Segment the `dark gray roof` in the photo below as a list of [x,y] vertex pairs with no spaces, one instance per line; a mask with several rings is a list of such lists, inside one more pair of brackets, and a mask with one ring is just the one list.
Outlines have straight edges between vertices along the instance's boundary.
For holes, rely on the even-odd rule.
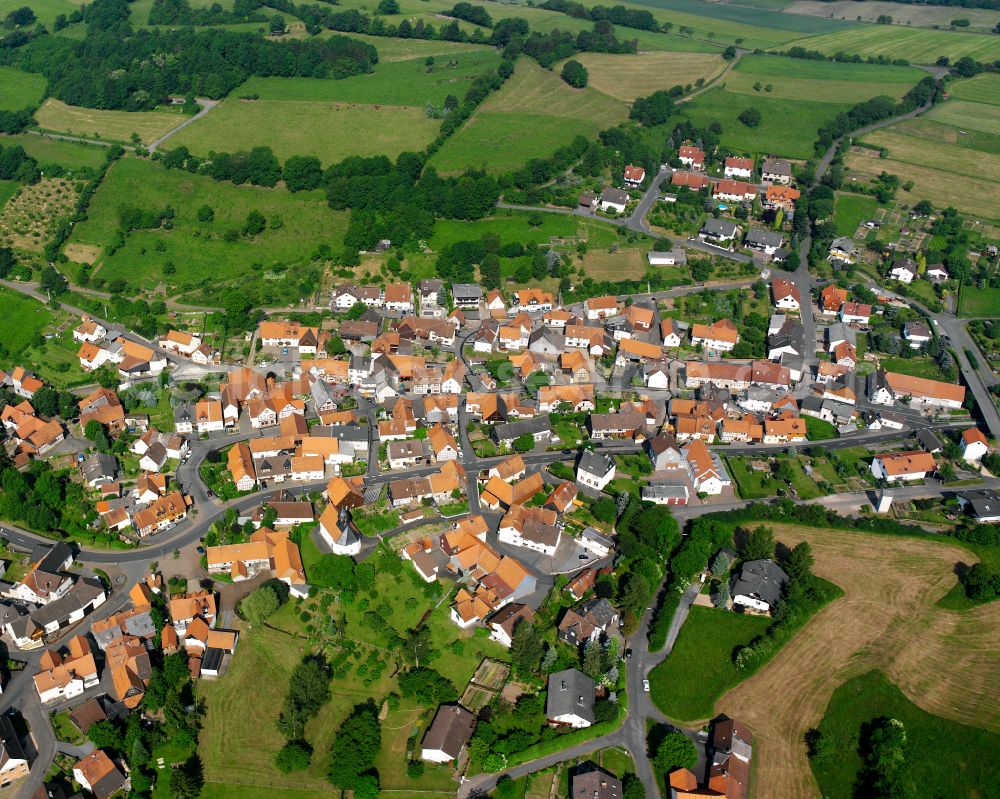
[[494,429],[494,433],[497,440],[513,440],[527,433],[534,435],[550,429],[551,425],[550,421],[547,415],[542,415],[519,421],[496,425]]
[[618,778],[591,763],[582,765],[578,771],[572,776],[571,781],[570,799],[620,799],[622,795],[622,783]]
[[453,298],[456,302],[460,300],[477,300],[482,297],[482,287],[476,283],[454,283],[452,286],[452,294]]
[[574,714],[592,723],[595,721],[593,710],[595,694],[595,682],[577,669],[572,668],[549,675],[546,706],[546,717],[551,719],[570,714]]
[[609,473],[614,466],[614,462],[609,456],[602,453],[590,450],[583,450],[579,463],[579,469],[600,477],[603,477]]
[[791,168],[790,164],[787,160],[779,159],[765,159],[762,166],[762,173],[774,174],[791,177]]
[[917,431],[916,436],[918,440],[927,452],[934,453],[943,448],[943,443],[935,433],[928,429],[924,428]]
[[780,247],[783,241],[783,237],[779,232],[763,229],[751,228],[746,235],[746,243],[750,245],[773,247]]
[[601,200],[617,204],[626,204],[629,198],[629,194],[620,189],[610,187],[604,189],[601,195]]
[[110,455],[102,453],[97,453],[87,458],[82,465],[81,470],[84,478],[88,483],[105,477],[113,478],[117,472],[117,464],[115,458]]
[[84,608],[106,593],[100,581],[93,578],[80,578],[70,590],[62,597],[31,612],[31,619],[36,623],[44,627],[54,622],[68,621],[71,614]]
[[739,227],[734,221],[723,219],[708,218],[700,231],[707,235],[725,238],[731,238],[735,236]]
[[177,405],[173,410],[173,416],[175,423],[182,422],[193,423],[195,415],[192,406],[187,404]]
[[467,710],[457,705],[440,705],[432,723],[424,737],[421,748],[442,751],[453,759],[457,759],[463,747],[467,744],[471,737],[475,726],[475,717]]
[[1000,493],[990,489],[982,489],[973,491],[959,492],[956,497],[968,504],[975,518],[1000,516]]
[[69,546],[62,542],[58,542],[49,547],[42,546],[33,551],[31,559],[36,562],[40,561],[38,571],[55,574],[60,572],[64,563],[73,558],[73,553]]
[[788,575],[773,560],[756,560],[743,563],[739,575],[732,580],[731,591],[731,596],[743,595],[757,598],[774,608],[780,600],[782,588],[789,580]]
[[202,671],[206,670],[216,672],[218,671],[226,654],[224,650],[217,648],[207,648],[202,657],[202,662],[201,667]]
[[594,623],[597,627],[606,628],[612,624],[618,615],[616,610],[606,598],[600,597],[596,597],[582,603],[573,609],[579,615]]
[[367,443],[369,438],[368,432],[368,428],[355,424],[348,424],[344,425],[317,425],[310,429],[310,435],[315,436],[332,437],[342,441],[346,441],[362,443]]

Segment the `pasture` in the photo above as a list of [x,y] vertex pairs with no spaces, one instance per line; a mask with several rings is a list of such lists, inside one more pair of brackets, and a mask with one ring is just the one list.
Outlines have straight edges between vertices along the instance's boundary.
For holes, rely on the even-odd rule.
[[50,97],[34,114],[40,128],[57,133],[102,140],[129,143],[133,133],[138,134],[143,144],[149,144],[184,121],[185,117],[179,113],[155,111],[143,112],[110,111],[71,106]]
[[82,167],[99,168],[105,161],[107,148],[102,146],[59,140],[31,134],[19,134],[0,138],[0,146],[19,145],[42,165],[57,164],[67,169],[74,169]]
[[[378,52],[379,63],[383,64],[420,58],[425,58],[429,56],[447,58],[459,56],[465,53],[483,51],[489,48],[484,45],[476,45],[467,43],[432,40],[403,39],[351,33],[350,37],[375,46]],[[330,35],[336,33],[331,30]]]
[[[981,728],[1000,733],[1000,698],[994,689],[994,666],[1000,645],[1000,603],[991,603],[960,612],[943,610],[935,604],[956,584],[955,564],[971,560],[967,549],[932,540],[774,524],[777,539],[791,547],[803,539],[810,542],[815,559],[814,573],[837,584],[845,594],[819,611],[761,670],[716,701],[714,711],[743,720],[756,737],[754,779],[769,786],[769,794],[791,796],[817,796],[816,786],[806,760],[805,731],[819,725],[837,685],[878,668],[923,710],[960,723],[975,718]],[[872,563],[879,563],[878,580],[872,580]]]
[[0,0],[0,19],[4,18],[10,12],[26,5],[30,6],[39,21],[50,29],[56,17],[60,14],[68,15],[79,8],[79,5],[71,0],[33,0],[29,3],[22,0]]
[[[851,104],[800,100],[796,101],[766,96],[736,94],[721,86],[713,88],[682,106],[682,113],[687,116],[698,126],[705,126],[714,121],[719,121],[722,127],[721,142],[728,147],[758,153],[778,154],[793,158],[810,158],[813,154],[813,144],[820,126],[838,113],[847,110]],[[737,119],[740,113],[747,108],[756,108],[761,114],[762,121],[757,128],[749,128]]]
[[965,33],[943,30],[923,29],[892,25],[878,25],[864,24],[849,29],[813,37],[799,39],[792,44],[819,51],[829,55],[839,52],[866,57],[886,56],[891,59],[906,59],[915,63],[933,64],[940,56],[949,57],[953,62],[967,55],[979,61],[989,62],[1000,58],[1000,36],[983,33]]
[[13,111],[35,107],[41,99],[47,83],[46,78],[40,74],[25,72],[12,67],[0,66],[0,110],[9,110]]
[[[88,211],[88,219],[74,227],[67,253],[82,245],[98,256],[96,275],[109,282],[120,278],[133,287],[151,288],[163,281],[170,295],[197,287],[218,287],[229,281],[254,275],[263,280],[272,279],[287,267],[307,262],[320,242],[337,248],[347,224],[347,213],[330,210],[321,191],[292,194],[280,189],[265,189],[220,183],[208,177],[167,169],[145,160],[125,158],[114,165],[96,193]],[[176,213],[173,229],[137,230],[128,236],[125,245],[109,256],[105,250],[117,236],[119,206],[125,203],[145,209],[160,209],[171,204]],[[251,240],[237,234],[250,210],[257,210],[269,220],[268,229]],[[198,222],[197,213],[202,204],[214,209],[214,221]],[[278,216],[284,224],[276,230],[270,224]],[[174,273],[163,269],[173,263]]]
[[502,172],[517,168],[531,158],[546,156],[578,135],[591,136],[627,118],[627,105],[590,87],[580,90],[571,88],[556,74],[543,69],[523,56],[518,62],[514,74],[500,90],[487,98],[466,124],[450,137],[429,162],[443,173],[460,172],[468,168],[482,167],[492,172]]
[[[963,131],[971,130],[989,134],[1000,137],[1000,105],[993,105],[982,102],[973,102],[962,100],[950,100],[936,106],[928,112],[927,118],[959,128]],[[996,87],[1000,91],[1000,81]]]
[[411,107],[346,103],[320,103],[309,101],[271,100],[243,101],[233,96],[224,101],[210,113],[171,138],[170,146],[186,145],[194,154],[206,155],[210,152],[245,150],[262,145],[270,146],[281,161],[292,155],[314,155],[326,166],[350,156],[385,155],[392,159],[405,150],[418,151],[437,136],[441,121],[428,118],[423,107]]
[[234,98],[258,94],[261,101],[292,101],[326,103],[361,103],[375,105],[381,104],[422,108],[428,103],[440,106],[449,94],[462,98],[476,77],[496,69],[500,59],[499,52],[491,50],[477,50],[435,58],[435,63],[429,67],[422,58],[378,64],[373,73],[354,76],[339,80],[304,78],[251,78],[232,92]]
[[881,0],[870,0],[860,3],[855,0],[795,0],[783,9],[787,13],[854,21],[859,19],[868,22],[876,22],[880,15],[890,15],[895,23],[920,27],[931,27],[935,25],[948,27],[952,19],[963,18],[970,20],[970,28],[992,28],[1000,19],[1000,14],[997,10],[920,4],[906,4]]
[[982,74],[968,79],[956,81],[949,84],[949,92],[956,98],[973,102],[1000,105],[1000,77],[989,74]]
[[698,79],[709,81],[722,72],[726,63],[720,56],[706,53],[682,53],[661,51],[624,55],[593,53],[582,53],[573,57],[589,70],[589,86],[624,102],[632,102],[638,97],[677,85],[695,84]]
[[880,95],[900,98],[926,74],[916,68],[854,64],[792,59],[762,55],[753,55],[742,58],[725,80],[724,86],[727,91],[756,97],[760,96],[803,101],[813,101],[820,97],[824,102],[855,103]]
[[882,716],[900,720],[906,729],[908,744],[908,770],[920,797],[954,796],[999,797],[1000,793],[990,765],[990,753],[1000,750],[1000,735],[925,712],[913,703],[879,671],[874,670],[847,681],[833,693],[819,727],[822,735],[834,744],[835,755],[809,761],[822,795],[831,799],[852,799],[852,790],[864,766],[859,751],[862,726]]

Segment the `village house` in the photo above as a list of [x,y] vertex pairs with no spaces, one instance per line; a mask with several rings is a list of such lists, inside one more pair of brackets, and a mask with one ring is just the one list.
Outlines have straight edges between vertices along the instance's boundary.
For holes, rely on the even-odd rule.
[[29,763],[19,737],[8,716],[0,716],[0,788],[5,788],[30,773]]
[[734,157],[727,157],[724,162],[724,176],[728,178],[749,180],[753,176],[754,168],[754,161],[752,158]]
[[751,203],[757,196],[758,191],[756,186],[750,183],[735,180],[723,179],[713,185],[713,198],[717,201],[733,203]]
[[602,192],[599,199],[599,209],[606,212],[611,211],[618,213],[624,213],[630,198],[627,192],[613,187],[607,187]]
[[837,287],[834,283],[829,283],[824,287],[820,293],[820,310],[824,313],[838,313],[848,298],[848,290]]
[[696,192],[703,190],[712,183],[707,176],[698,172],[692,172],[674,171],[671,176],[671,185],[681,188],[687,188]]
[[440,705],[433,721],[425,734],[421,744],[421,760],[437,763],[446,763],[458,761],[465,747],[471,738],[475,727],[475,716],[460,705]]
[[54,702],[72,699],[82,694],[88,689],[98,684],[99,676],[96,663],[88,642],[83,636],[77,635],[67,641],[65,655],[56,649],[48,650],[42,654],[39,666],[39,671],[34,677],[34,684],[40,700],[43,705]]
[[522,312],[531,313],[542,313],[551,311],[553,307],[553,294],[534,287],[519,290],[514,293],[514,301],[508,313],[515,315]]
[[703,240],[721,246],[732,248],[733,243],[742,235],[742,229],[735,222],[725,219],[717,219],[710,217],[705,222],[699,232],[698,237]]
[[969,428],[963,431],[959,443],[961,450],[963,460],[975,464],[979,463],[984,455],[989,452],[989,443],[984,434],[977,428]]
[[700,494],[713,495],[720,495],[724,489],[731,487],[732,483],[720,457],[709,449],[702,440],[693,440],[682,449],[682,454],[689,477],[696,492]]
[[646,173],[643,167],[629,164],[624,167],[623,180],[625,184],[632,187],[639,187],[645,179]]
[[247,543],[208,547],[206,552],[207,566],[210,574],[227,574],[235,581],[251,579],[263,571],[270,571],[274,577],[286,583],[299,595],[303,595],[306,581],[298,546],[291,541],[287,531],[276,531],[266,527],[260,527]]
[[911,349],[918,350],[924,345],[933,339],[933,335],[929,327],[926,323],[914,320],[906,322],[903,327],[903,337],[907,342]]
[[770,559],[762,559],[743,562],[738,574],[732,576],[730,589],[733,605],[741,607],[753,612],[769,614],[774,612],[780,602],[784,586],[788,583],[789,577],[780,566]]
[[769,185],[765,192],[762,204],[765,209],[770,210],[779,210],[787,214],[794,212],[796,202],[801,196],[800,190],[788,186],[780,185]]
[[618,315],[620,311],[620,305],[616,297],[612,296],[604,296],[586,299],[584,303],[584,307],[587,319],[592,321]]
[[129,779],[103,750],[97,749],[79,760],[72,768],[73,780],[86,790],[90,792],[98,799],[107,799],[113,794],[121,790],[129,790],[130,784]]
[[615,630],[619,619],[619,614],[606,598],[595,597],[575,607],[567,609],[558,625],[557,636],[563,642],[575,647],[584,646],[588,641],[598,639],[603,635]]
[[872,306],[868,304],[846,301],[840,306],[839,316],[841,321],[845,324],[869,325],[872,310]]
[[965,387],[959,385],[933,380],[879,370],[868,376],[867,391],[868,399],[874,404],[892,405],[894,401],[908,401],[911,406],[925,406],[929,408],[960,409],[965,397]]
[[520,603],[511,603],[489,618],[489,627],[491,631],[490,638],[508,649],[511,647],[513,638],[517,625],[522,622],[533,623],[534,619],[534,614],[528,606]]
[[700,345],[711,352],[730,352],[740,340],[736,326],[730,319],[720,319],[710,325],[697,324],[691,325],[691,341],[694,346]]
[[511,506],[499,524],[497,536],[500,542],[533,550],[550,557],[554,556],[562,535],[561,527],[557,524],[558,516],[555,511],[542,508],[535,508],[516,504]]
[[156,500],[148,506],[135,512],[132,519],[133,528],[142,537],[173,527],[177,522],[186,518],[190,499],[177,490]]
[[761,181],[769,183],[787,185],[791,182],[792,178],[791,166],[789,161],[781,159],[764,159],[761,169]]
[[81,324],[73,330],[73,338],[75,341],[95,344],[101,341],[106,337],[108,332],[107,328],[86,315],[82,317]]
[[683,145],[679,148],[678,155],[678,160],[685,166],[691,169],[699,171],[704,171],[705,167],[705,154],[703,150],[698,147],[689,145]]
[[853,239],[849,237],[838,237],[833,240],[828,251],[828,260],[845,264],[851,264],[855,263],[857,256],[857,251]]
[[582,485],[601,492],[614,478],[616,474],[616,465],[610,456],[591,450],[584,450],[577,465],[576,480]]
[[571,668],[548,675],[546,707],[546,717],[550,726],[559,727],[568,727],[578,729],[589,727],[595,723],[594,707],[596,685],[594,681],[575,668]]
[[780,232],[759,228],[752,228],[746,233],[745,245],[749,248],[769,256],[775,257],[779,256],[779,252],[784,242],[783,236]]
[[922,451],[908,451],[910,452],[889,453],[878,455],[872,460],[871,471],[876,480],[884,480],[888,482],[897,482],[921,480],[936,471],[937,465],[932,454]]
[[781,310],[799,311],[802,299],[801,294],[797,286],[789,281],[781,279],[774,279],[771,284],[771,290],[775,307]]

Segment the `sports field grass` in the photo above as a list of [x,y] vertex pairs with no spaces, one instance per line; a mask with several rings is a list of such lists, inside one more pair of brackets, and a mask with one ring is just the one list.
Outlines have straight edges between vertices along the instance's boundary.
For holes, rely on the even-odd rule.
[[853,236],[858,226],[867,219],[871,218],[878,206],[874,197],[844,192],[839,192],[836,196],[834,219],[836,226],[836,235],[841,236]]
[[[251,274],[265,280],[273,266],[306,263],[320,242],[338,248],[347,222],[347,213],[330,210],[321,191],[290,194],[280,189],[264,189],[220,183],[207,177],[169,169],[145,160],[126,158],[115,164],[93,198],[86,221],[76,226],[70,240],[71,247],[83,245],[98,255],[99,267],[94,273],[108,281],[122,279],[132,286],[151,287],[164,280],[172,294],[179,289],[219,285]],[[146,209],[159,209],[171,204],[176,213],[173,230],[136,230],[113,256],[102,257],[103,249],[114,240],[118,226],[118,208],[123,202]],[[233,241],[225,241],[227,231],[240,229],[249,211],[256,209],[269,220],[280,215],[284,225],[279,229],[268,229],[250,241],[238,235]],[[214,208],[215,218],[211,223],[197,222],[196,213],[203,204]],[[167,261],[175,265],[176,272],[167,276],[162,270]]]
[[853,789],[864,766],[859,752],[862,726],[880,717],[896,719],[903,723],[907,736],[907,771],[916,789],[913,795],[922,799],[933,799],[940,796],[999,797],[1000,791],[992,767],[992,754],[1000,750],[1000,736],[973,726],[977,719],[970,717],[968,726],[926,712],[911,702],[881,671],[873,670],[845,682],[833,694],[818,729],[831,743],[830,755],[809,761],[822,795],[828,799],[851,799],[856,795]]
[[63,14],[69,15],[80,7],[71,0],[31,0],[27,2],[23,0],[0,0],[0,20],[12,11],[27,5],[34,11],[38,21],[44,24],[50,29],[56,16]]
[[179,113],[153,111],[147,112],[106,111],[67,105],[50,97],[34,114],[41,128],[58,133],[128,143],[133,133],[137,133],[144,144],[148,144],[183,122],[186,117]]
[[19,110],[36,106],[43,94],[47,82],[45,77],[37,73],[28,73],[12,67],[0,66],[0,110]]
[[990,62],[1000,57],[1000,36],[983,33],[965,33],[942,30],[921,29],[892,25],[877,25],[865,24],[845,30],[798,40],[794,44],[832,55],[838,52],[866,57],[883,55],[893,59],[906,59],[914,63],[933,64],[940,56],[948,56],[953,62],[967,55],[979,61]]
[[424,107],[411,107],[346,103],[321,103],[309,101],[241,101],[234,96],[224,101],[210,113],[171,138],[170,146],[186,145],[194,154],[206,155],[211,151],[237,151],[263,145],[270,146],[281,161],[292,155],[314,155],[326,166],[353,155],[367,156],[382,155],[394,158],[403,150],[418,151],[436,136],[441,122],[427,117]]
[[571,88],[556,74],[543,69],[523,56],[518,62],[514,74],[500,90],[485,101],[466,124],[450,137],[429,162],[443,173],[459,172],[467,168],[483,167],[492,172],[502,172],[517,168],[531,158],[546,156],[578,135],[589,137],[627,118],[627,108],[625,104],[589,87],[581,90]]
[[[725,80],[726,91],[754,96],[813,101],[820,97],[824,102],[855,103],[880,95],[898,98],[919,81],[926,73],[914,68],[804,60],[762,55],[743,57]],[[759,83],[760,91],[752,88]],[[765,86],[772,86],[770,93]]]
[[[936,603],[956,584],[955,565],[974,561],[968,550],[931,538],[914,538],[772,524],[777,539],[790,547],[805,539],[812,546],[816,574],[837,584],[845,594],[822,609],[757,673],[720,698],[714,710],[744,721],[755,734],[754,779],[775,796],[815,796],[819,794],[806,760],[805,732],[819,723],[838,685],[878,667],[921,709],[962,724],[973,718],[981,728],[1000,733],[1000,699],[995,690],[995,663],[1000,647],[1000,603],[995,602],[959,612],[941,609]],[[872,579],[872,563],[879,563],[878,579]]]
[[998,10],[983,8],[958,8],[954,6],[918,4],[906,4],[881,0],[866,0],[862,3],[851,0],[796,0],[785,7],[785,13],[801,14],[854,21],[859,17],[866,22],[876,22],[880,15],[890,15],[895,23],[929,28],[936,25],[947,28],[953,19],[964,18],[969,20],[971,28],[992,28],[1000,18]]
[[735,649],[746,644],[765,631],[771,622],[770,618],[740,614],[696,605],[691,610],[673,649],[664,661],[651,672],[650,679],[653,700],[670,719],[685,722],[712,717],[715,701],[738,682],[743,677],[733,664],[732,656]]
[[974,102],[995,105],[1000,105],[1000,77],[990,74],[982,74],[971,78],[952,82],[948,84],[948,89],[954,98]]
[[587,68],[589,75],[588,85],[624,102],[632,102],[635,98],[677,85],[694,85],[699,78],[709,81],[724,69],[726,62],[718,55],[703,53],[674,53],[661,51],[623,55],[592,53],[580,53],[574,58]]
[[[800,100],[796,101],[757,95],[753,96],[733,93],[721,87],[713,88],[682,106],[682,113],[690,117],[696,126],[704,126],[718,120],[722,127],[721,142],[728,147],[758,153],[782,155],[793,158],[811,158],[818,130],[827,120],[850,107],[850,103],[834,103]],[[762,121],[757,128],[749,128],[736,118],[747,108],[756,108],[761,114]]]
[[42,165],[57,164],[68,169],[83,167],[97,168],[105,162],[107,148],[100,145],[93,145],[48,138],[30,134],[19,134],[0,138],[0,146],[19,145]]
[[493,70],[499,65],[500,57],[498,51],[481,49],[438,58],[429,68],[422,57],[376,65],[374,73],[354,76],[340,80],[301,78],[252,78],[232,92],[234,98],[258,94],[261,101],[309,101],[321,103],[347,103],[382,104],[423,108],[429,102],[440,106],[449,94],[462,98],[476,77]]

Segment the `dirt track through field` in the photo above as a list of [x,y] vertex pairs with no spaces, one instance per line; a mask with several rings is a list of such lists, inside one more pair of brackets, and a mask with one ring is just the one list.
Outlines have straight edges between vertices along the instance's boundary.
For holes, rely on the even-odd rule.
[[954,564],[975,560],[968,551],[947,545],[893,537],[775,525],[776,538],[788,546],[808,539],[815,555],[815,573],[838,584],[846,594],[822,610],[765,668],[718,700],[715,710],[746,722],[755,734],[753,792],[759,798],[778,796],[794,799],[820,796],[806,757],[803,733],[819,724],[833,691],[846,680],[874,668],[882,669],[913,702],[930,713],[1000,732],[1000,695],[996,668],[1000,659],[1000,601],[963,612],[944,611],[934,605],[955,583]]

